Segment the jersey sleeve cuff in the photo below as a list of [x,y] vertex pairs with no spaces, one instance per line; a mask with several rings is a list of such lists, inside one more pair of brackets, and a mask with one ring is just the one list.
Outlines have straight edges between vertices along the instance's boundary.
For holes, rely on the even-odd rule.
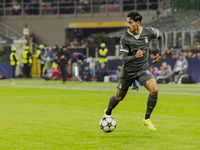
[[124,49],[120,49],[120,52],[127,52],[128,54],[129,50]]

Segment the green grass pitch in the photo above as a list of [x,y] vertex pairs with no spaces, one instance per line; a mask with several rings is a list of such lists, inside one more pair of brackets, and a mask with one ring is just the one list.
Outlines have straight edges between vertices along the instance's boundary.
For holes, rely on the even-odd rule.
[[152,132],[142,125],[142,120],[145,114],[148,92],[144,87],[140,87],[140,92],[130,90],[125,98],[113,111],[112,116],[117,120],[117,127],[112,133],[104,133],[99,127],[99,122],[103,115],[103,111],[107,106],[110,98],[116,91],[117,83],[106,83],[88,82],[82,83],[71,81],[64,84],[60,81],[41,81],[38,79],[20,79],[13,81],[17,84],[12,84],[11,80],[0,80],[0,150],[104,150],[194,150],[200,150],[200,84],[175,85],[159,84],[159,97],[157,105],[151,117],[152,120],[157,129],[157,132]]

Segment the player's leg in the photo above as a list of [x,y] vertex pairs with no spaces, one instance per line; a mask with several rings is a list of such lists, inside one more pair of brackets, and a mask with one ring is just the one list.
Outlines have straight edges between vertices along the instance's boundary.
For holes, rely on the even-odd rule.
[[145,119],[143,119],[143,124],[148,127],[149,130],[153,131],[157,130],[156,129],[152,123],[150,119],[150,116],[157,102],[158,89],[156,81],[151,73],[147,70],[146,70],[144,74],[139,77],[138,80],[140,84],[146,87],[146,88],[149,92],[150,93],[148,99],[147,104],[147,108],[145,116]]
[[106,115],[111,115],[112,111],[118,104],[122,99],[123,101],[123,99],[125,96],[127,92],[128,91],[123,91],[118,89],[116,94],[111,97],[106,111],[106,113],[105,111]]
[[149,91],[149,95],[147,103],[147,108],[146,112],[145,119],[149,119],[151,115],[153,110],[155,107],[157,102],[158,92],[158,87],[155,79],[153,78],[152,78],[147,81],[145,86],[148,91]]
[[129,88],[130,85],[131,87],[132,82],[133,84],[134,79],[129,79],[119,78],[118,84],[117,89],[118,87],[117,93],[111,97],[106,111],[104,115],[111,115],[113,109],[118,105],[119,101],[123,100],[126,95]]

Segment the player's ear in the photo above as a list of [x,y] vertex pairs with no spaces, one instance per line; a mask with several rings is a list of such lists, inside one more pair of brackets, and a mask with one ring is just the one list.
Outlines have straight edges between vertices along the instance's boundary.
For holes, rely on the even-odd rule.
[[136,23],[140,25],[140,21],[136,21]]

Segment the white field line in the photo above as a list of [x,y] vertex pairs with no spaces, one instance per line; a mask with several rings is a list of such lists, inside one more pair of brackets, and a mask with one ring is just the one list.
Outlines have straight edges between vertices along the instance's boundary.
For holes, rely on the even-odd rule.
[[[62,89],[77,90],[84,90],[99,91],[112,91],[116,92],[117,88],[110,89],[109,87],[109,89],[97,88],[92,88],[94,87],[89,88],[71,87],[62,87],[58,86],[58,87],[43,86],[27,85],[13,85],[1,84],[0,86],[16,87],[20,87],[35,88],[53,89]],[[200,96],[200,91],[199,93],[192,93],[180,92],[174,91],[176,92],[165,92],[159,91],[159,94],[165,94],[180,95],[195,95]],[[146,90],[144,91],[138,91],[138,93],[148,93],[148,91]],[[136,92],[133,90],[129,90],[129,92]],[[192,89],[194,90],[190,90],[195,92],[196,90],[197,89]]]

